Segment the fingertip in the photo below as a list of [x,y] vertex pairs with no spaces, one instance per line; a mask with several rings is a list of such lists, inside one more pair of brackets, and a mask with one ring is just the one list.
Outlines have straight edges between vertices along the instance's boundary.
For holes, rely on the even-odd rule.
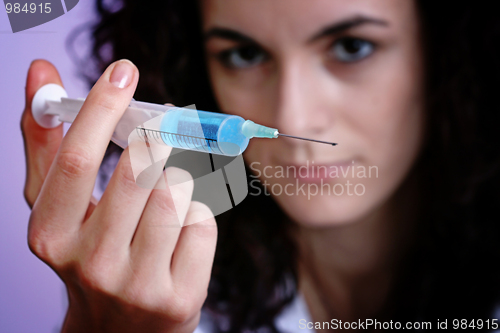
[[23,115],[23,120],[27,118],[32,118],[31,109],[31,104],[34,96],[37,91],[43,86],[47,84],[52,83],[57,84],[64,88],[62,81],[58,72],[54,65],[48,61],[43,59],[36,59],[31,62],[28,70],[25,88],[25,107]]
[[103,74],[103,77],[105,77],[107,81],[112,81],[113,72],[116,72],[114,68],[118,69],[119,67],[123,68],[127,68],[128,67],[131,72],[131,74],[129,78],[130,82],[128,83],[132,83],[133,81],[137,81],[138,75],[139,75],[139,71],[137,67],[133,62],[128,59],[123,58],[125,59],[120,59],[115,61],[109,65]]
[[131,60],[124,58],[121,59],[116,61],[116,63],[121,62],[127,62],[132,65],[136,70],[137,68],[136,66]]
[[[25,106],[20,123],[22,132],[25,134],[25,139],[33,138],[41,143],[48,142],[59,142],[62,135],[62,126],[58,126],[53,129],[48,129],[44,128],[37,123],[33,117],[31,110],[31,106],[34,95],[44,85],[51,83],[57,84],[63,87],[61,79],[57,70],[53,64],[46,60],[42,59],[36,59],[31,62],[28,70],[25,91]],[[48,134],[49,132],[54,134]]]
[[201,235],[208,236],[206,235],[213,236],[213,233],[217,234],[217,226],[215,218],[213,213],[211,209],[205,204],[201,202],[195,201],[191,201],[191,202],[187,216],[183,225],[184,226],[196,225],[198,227],[215,227],[215,229],[208,229]]
[[27,102],[26,106],[29,107],[32,99],[37,90],[42,86],[46,84],[52,83],[57,84],[63,87],[62,81],[58,72],[54,65],[46,60],[42,59],[36,59],[31,62],[28,72],[26,84],[25,89]]

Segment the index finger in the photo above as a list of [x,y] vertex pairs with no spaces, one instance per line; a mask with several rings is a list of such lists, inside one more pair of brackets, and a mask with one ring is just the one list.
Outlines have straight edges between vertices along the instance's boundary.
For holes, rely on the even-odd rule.
[[117,124],[131,100],[137,85],[139,74],[137,68],[129,60],[120,60],[110,65],[95,84],[85,101],[79,113],[62,142],[33,209],[39,217],[32,224],[43,223],[43,230],[47,231],[51,230],[72,232],[79,228],[84,219],[94,186],[98,170],[106,149]]

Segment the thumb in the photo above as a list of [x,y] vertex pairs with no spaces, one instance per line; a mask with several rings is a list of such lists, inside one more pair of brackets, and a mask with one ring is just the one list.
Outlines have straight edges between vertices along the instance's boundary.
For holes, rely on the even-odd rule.
[[23,135],[26,160],[26,182],[24,190],[24,195],[27,202],[32,207],[36,199],[53,160],[62,140],[63,134],[63,129],[62,125],[52,129],[46,129],[37,124],[32,115],[31,108],[32,99],[39,88],[46,84],[53,83],[63,86],[58,72],[54,66],[49,62],[45,60],[33,60],[28,71],[25,92],[25,99],[26,105],[21,120],[21,128]]

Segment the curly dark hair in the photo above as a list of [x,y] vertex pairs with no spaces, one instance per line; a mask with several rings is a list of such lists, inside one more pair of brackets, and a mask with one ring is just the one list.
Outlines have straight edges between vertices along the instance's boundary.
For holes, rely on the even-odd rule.
[[[417,237],[399,268],[385,316],[398,321],[433,321],[445,318],[470,319],[490,319],[500,299],[500,224],[496,214],[500,196],[500,146],[496,127],[500,122],[500,112],[496,111],[498,85],[494,81],[500,74],[500,49],[494,44],[500,40],[500,22],[493,7],[494,2],[474,1],[437,2],[429,0],[415,0],[419,9],[424,45],[427,132],[424,148],[413,170],[418,176],[420,189]],[[198,7],[195,0],[167,0],[144,2],[132,0],[113,3],[97,0],[98,22],[90,26],[92,41],[91,56],[83,61],[76,59],[83,77],[92,85],[108,65],[117,59],[126,58],[134,62],[139,69],[141,77],[134,97],[139,100],[161,103],[169,102],[179,105],[196,104],[199,109],[219,111],[211,89],[205,64]],[[226,318],[229,322],[219,327],[220,331],[233,332],[261,328],[277,333],[273,318],[295,297],[297,289],[297,249],[289,233],[293,225],[271,197],[264,196],[250,196],[240,205],[217,218],[219,232],[218,243],[208,295],[204,308],[216,318]],[[68,42],[73,53],[76,36],[89,26],[74,31]],[[111,143],[107,153],[120,149]]]

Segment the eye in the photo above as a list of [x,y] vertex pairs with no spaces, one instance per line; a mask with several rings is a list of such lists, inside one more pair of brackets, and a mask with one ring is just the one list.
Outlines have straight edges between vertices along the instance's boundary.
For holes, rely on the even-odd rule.
[[222,52],[218,56],[221,62],[228,68],[243,69],[251,68],[259,65],[266,60],[266,55],[264,51],[258,47],[253,45],[248,45],[230,49]]
[[330,52],[335,59],[344,62],[355,62],[363,59],[367,57],[373,53],[375,46],[374,44],[368,41],[356,38],[344,37],[345,38],[338,39],[333,45]]

